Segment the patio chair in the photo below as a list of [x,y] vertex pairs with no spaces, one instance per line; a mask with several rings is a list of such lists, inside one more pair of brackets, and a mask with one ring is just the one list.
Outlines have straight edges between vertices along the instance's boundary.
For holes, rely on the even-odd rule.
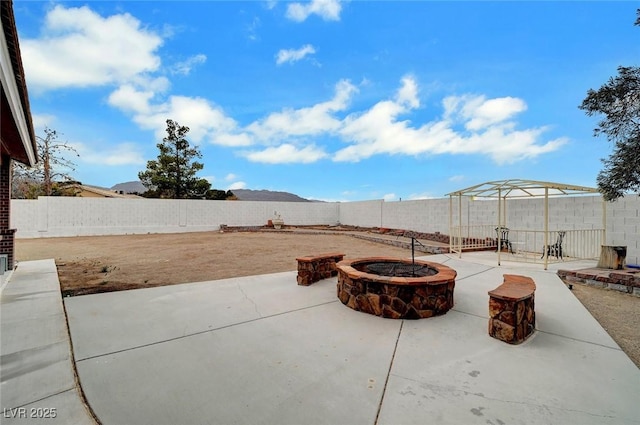
[[498,226],[495,230],[498,237],[496,241],[496,245],[501,244],[498,246],[496,251],[506,248],[509,252],[513,254],[513,249],[512,244],[509,240],[509,228],[502,226]]
[[565,234],[566,236],[566,231],[558,231],[557,241],[553,244],[547,245],[543,250],[542,254],[541,259],[544,258],[545,252],[546,252],[547,257],[554,256],[558,259],[563,260],[563,249],[562,245]]

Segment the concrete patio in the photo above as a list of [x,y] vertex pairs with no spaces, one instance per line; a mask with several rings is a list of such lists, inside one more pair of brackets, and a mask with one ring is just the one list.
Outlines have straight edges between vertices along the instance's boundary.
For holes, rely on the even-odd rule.
[[[448,254],[429,256],[428,261],[442,262],[457,271],[454,307],[446,315],[417,321],[383,319],[351,310],[337,301],[335,277],[304,287],[296,285],[296,272],[290,272],[68,298],[64,299],[80,384],[94,414],[104,424],[477,424],[640,424],[640,371],[555,274],[558,268],[577,269],[595,266],[593,262],[562,263],[543,271],[540,266],[506,263],[497,268],[494,256],[476,252],[459,258]],[[92,423],[80,400],[79,393],[70,385],[71,357],[41,348],[50,344],[42,334],[59,333],[64,321],[60,299],[50,304],[60,310],[45,317],[23,317],[21,312],[41,309],[43,294],[55,293],[53,261],[20,263],[2,294],[2,409],[37,406],[57,407],[57,416],[51,423]],[[504,273],[528,275],[536,281],[536,333],[518,347],[488,337],[488,291],[500,285]],[[14,348],[7,342],[21,339],[14,335],[29,335],[30,347]],[[3,417],[3,423],[26,423],[20,420]],[[15,295],[20,288],[30,288],[20,295]],[[55,339],[64,345],[62,334]]]

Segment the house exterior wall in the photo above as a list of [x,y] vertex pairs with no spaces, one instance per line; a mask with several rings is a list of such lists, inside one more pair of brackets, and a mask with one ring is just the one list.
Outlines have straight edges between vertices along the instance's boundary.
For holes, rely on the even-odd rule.
[[[37,200],[13,200],[11,205],[12,213],[11,227],[17,228],[16,238],[145,233],[168,233],[218,230],[221,224],[232,226],[262,226],[278,212],[288,225],[333,225],[338,223],[357,226],[405,229],[428,233],[449,233],[449,198],[394,202],[379,200],[356,202],[324,203],[226,201],[41,197]],[[640,196],[630,195],[606,205],[607,224],[606,244],[627,246],[627,264],[640,264]],[[603,204],[600,196],[555,197],[549,200],[549,230],[572,230],[602,228]],[[511,199],[506,203],[506,224],[513,229],[544,230],[544,199]],[[472,200],[463,196],[460,221],[458,213],[458,198],[453,198],[453,223],[457,225],[461,221],[462,225],[497,224],[497,200]]]
[[14,261],[14,237],[16,230],[10,227],[11,199],[10,200],[11,190],[11,158],[7,155],[3,155],[0,159],[0,254],[7,255],[7,269],[12,269]]

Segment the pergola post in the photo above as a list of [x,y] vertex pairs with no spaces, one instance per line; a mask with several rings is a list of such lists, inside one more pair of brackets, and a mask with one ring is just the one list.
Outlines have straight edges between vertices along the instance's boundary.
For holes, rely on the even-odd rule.
[[462,250],[462,246],[463,244],[461,239],[462,237],[462,233],[461,229],[462,223],[462,194],[458,194],[458,213],[459,219],[458,228],[458,232],[459,254],[459,258],[461,258]]
[[549,219],[548,212],[548,187],[545,187],[544,210],[544,242],[543,246],[544,266],[544,270],[547,270],[548,262],[548,223]]
[[454,247],[454,237],[452,223],[452,214],[453,216],[452,209],[452,196],[453,195],[449,194],[449,237],[450,253],[453,251]]
[[502,233],[499,228],[500,228],[502,221],[501,215],[502,211],[501,205],[502,199],[501,193],[501,189],[499,187],[498,192],[498,209],[497,242],[498,240],[497,246],[497,250],[498,266],[500,266],[501,254],[502,238],[501,240],[502,234]]
[[602,240],[601,245],[605,245],[607,244],[606,235],[606,231],[607,225],[606,227],[607,219],[607,202],[604,198],[604,196],[602,197],[603,207],[603,224],[602,222],[603,228]]

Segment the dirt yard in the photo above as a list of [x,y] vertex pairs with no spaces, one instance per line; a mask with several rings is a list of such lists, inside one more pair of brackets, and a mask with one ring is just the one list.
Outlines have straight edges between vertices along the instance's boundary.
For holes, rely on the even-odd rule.
[[[63,295],[77,295],[220,279],[297,270],[296,257],[323,252],[344,252],[347,258],[378,255],[410,257],[410,250],[363,240],[340,234],[300,234],[251,232],[233,233],[203,232],[198,233],[31,239],[16,239],[16,260],[21,261],[54,258],[57,264]],[[640,368],[640,297],[574,283],[573,293],[602,325],[636,364]]]
[[64,295],[77,295],[220,279],[297,270],[296,257],[325,252],[344,252],[347,259],[365,256],[387,255],[406,257],[410,256],[410,250],[362,240],[345,235],[323,234],[298,234],[254,232],[203,232],[199,233],[134,235],[16,240],[16,257],[18,261],[51,258],[55,258]]

